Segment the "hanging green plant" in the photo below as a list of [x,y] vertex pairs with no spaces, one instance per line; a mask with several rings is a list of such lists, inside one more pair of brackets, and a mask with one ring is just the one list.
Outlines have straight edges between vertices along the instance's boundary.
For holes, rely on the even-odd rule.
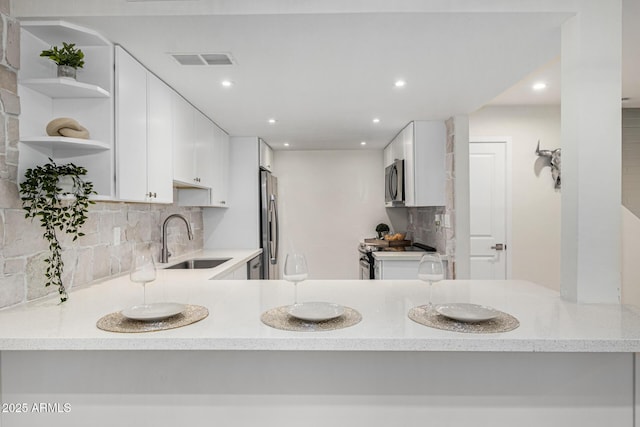
[[[66,301],[68,297],[62,278],[64,264],[62,258],[62,250],[57,233],[62,232],[73,236],[73,242],[80,236],[84,235],[80,230],[87,219],[88,206],[94,203],[90,196],[97,193],[93,190],[93,184],[83,179],[87,172],[86,168],[72,164],[58,165],[50,158],[48,163],[25,171],[25,180],[20,184],[21,198],[23,207],[26,212],[25,218],[39,218],[40,224],[44,229],[43,237],[48,241],[50,254],[45,260],[47,264],[45,286],[56,285],[62,302]],[[69,188],[64,190],[60,183],[64,180],[68,180]]]

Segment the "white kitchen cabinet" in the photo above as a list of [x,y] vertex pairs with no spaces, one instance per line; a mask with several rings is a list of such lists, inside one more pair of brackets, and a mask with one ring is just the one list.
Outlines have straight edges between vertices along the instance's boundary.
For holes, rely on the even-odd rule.
[[147,186],[150,200],[162,203],[173,203],[172,148],[172,130],[173,126],[172,89],[154,75],[147,72],[147,97],[148,101],[147,120]]
[[260,167],[269,171],[273,172],[273,151],[271,147],[267,143],[261,139],[259,139],[259,161]]
[[118,198],[122,200],[169,203],[173,202],[171,163],[171,130],[172,126],[171,89],[147,70],[134,58],[121,48],[116,47],[116,94],[117,174],[116,178]]
[[183,185],[190,186],[197,184],[197,176],[195,172],[195,158],[194,151],[195,129],[194,121],[195,111],[194,107],[190,104],[181,96],[175,91],[172,96],[172,102],[174,115],[173,126],[173,179],[178,187]]
[[195,115],[195,128],[196,142],[191,150],[194,157],[194,169],[198,177],[197,185],[186,185],[182,182],[178,182],[178,205],[185,206],[228,207],[229,141],[229,135],[214,123],[196,110]]
[[247,267],[247,263],[242,263],[229,272],[227,272],[222,275],[214,278],[216,280],[248,280]]
[[213,181],[211,187],[211,205],[216,206],[226,206],[228,198],[229,154],[229,135],[217,126],[214,125],[214,147],[215,157],[212,165],[214,174]]
[[194,124],[195,136],[193,148],[193,152],[195,168],[194,172],[197,178],[197,185],[205,187],[212,188],[215,180],[216,158],[218,154],[215,149],[215,124],[201,112],[194,109]]
[[[110,42],[92,30],[62,21],[31,21],[25,20],[21,22],[20,39],[20,57],[21,65],[18,77],[18,91],[21,107],[19,130],[20,138],[18,168],[18,178],[22,180],[26,169],[47,163],[49,158],[59,164],[72,163],[87,168],[86,180],[91,181],[98,194],[95,199],[112,200],[115,194],[114,127],[114,48]],[[77,70],[77,80],[56,77],[56,64],[47,58],[39,57],[41,51],[55,45],[61,45],[61,40],[74,44],[85,53],[85,67]],[[46,135],[46,126],[52,119],[70,116],[90,132],[89,139],[72,138]]]
[[385,168],[393,163],[393,157],[392,148],[390,144],[384,148],[383,154],[383,158],[384,166]]
[[445,167],[446,159],[446,128],[443,121],[416,121],[408,124],[392,141],[385,149],[385,166],[388,166],[390,160],[404,159],[404,174],[405,206],[409,207],[432,206],[444,206],[446,199],[445,193],[446,171]]
[[[418,266],[421,259],[418,258],[414,259],[376,259],[374,266],[376,280],[414,280],[418,278]],[[445,273],[445,278],[446,280],[447,264],[447,260],[443,260],[443,266]]]
[[173,181],[178,190],[178,204],[182,206],[201,206],[224,207],[228,206],[228,165],[229,161],[228,144],[228,135],[211,120],[176,93],[173,98],[174,111],[173,148],[173,166],[174,174]]

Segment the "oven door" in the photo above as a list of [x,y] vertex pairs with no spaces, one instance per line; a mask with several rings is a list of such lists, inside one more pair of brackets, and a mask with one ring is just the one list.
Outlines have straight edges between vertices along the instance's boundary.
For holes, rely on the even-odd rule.
[[361,257],[359,261],[359,279],[362,280],[368,280],[372,279],[371,274],[372,267],[367,258],[365,257]]

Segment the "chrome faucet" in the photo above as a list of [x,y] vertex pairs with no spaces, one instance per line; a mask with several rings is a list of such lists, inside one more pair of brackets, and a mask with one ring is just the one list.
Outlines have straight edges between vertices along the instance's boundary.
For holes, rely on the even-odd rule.
[[173,218],[178,218],[183,220],[187,228],[188,236],[189,240],[193,240],[193,235],[191,227],[189,223],[186,218],[182,215],[178,214],[172,214],[167,217],[164,221],[162,227],[162,246],[160,263],[168,263],[168,260],[171,255],[168,250],[167,243],[167,225],[169,221]]

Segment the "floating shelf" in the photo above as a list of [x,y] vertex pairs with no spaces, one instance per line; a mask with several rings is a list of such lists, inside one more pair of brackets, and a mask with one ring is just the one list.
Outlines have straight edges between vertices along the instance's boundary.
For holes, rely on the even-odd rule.
[[25,20],[21,22],[21,27],[50,45],[60,45],[64,42],[74,43],[79,46],[109,46],[112,44],[100,34],[93,30],[64,21],[31,21]]
[[99,141],[87,139],[72,138],[66,137],[36,136],[38,137],[25,137],[21,138],[21,142],[36,147],[52,149],[80,149],[96,151],[103,151],[108,150],[111,148],[109,144]]
[[30,79],[19,81],[20,84],[45,95],[52,98],[109,98],[111,93],[99,86],[81,82],[68,78],[44,78],[42,79]]

